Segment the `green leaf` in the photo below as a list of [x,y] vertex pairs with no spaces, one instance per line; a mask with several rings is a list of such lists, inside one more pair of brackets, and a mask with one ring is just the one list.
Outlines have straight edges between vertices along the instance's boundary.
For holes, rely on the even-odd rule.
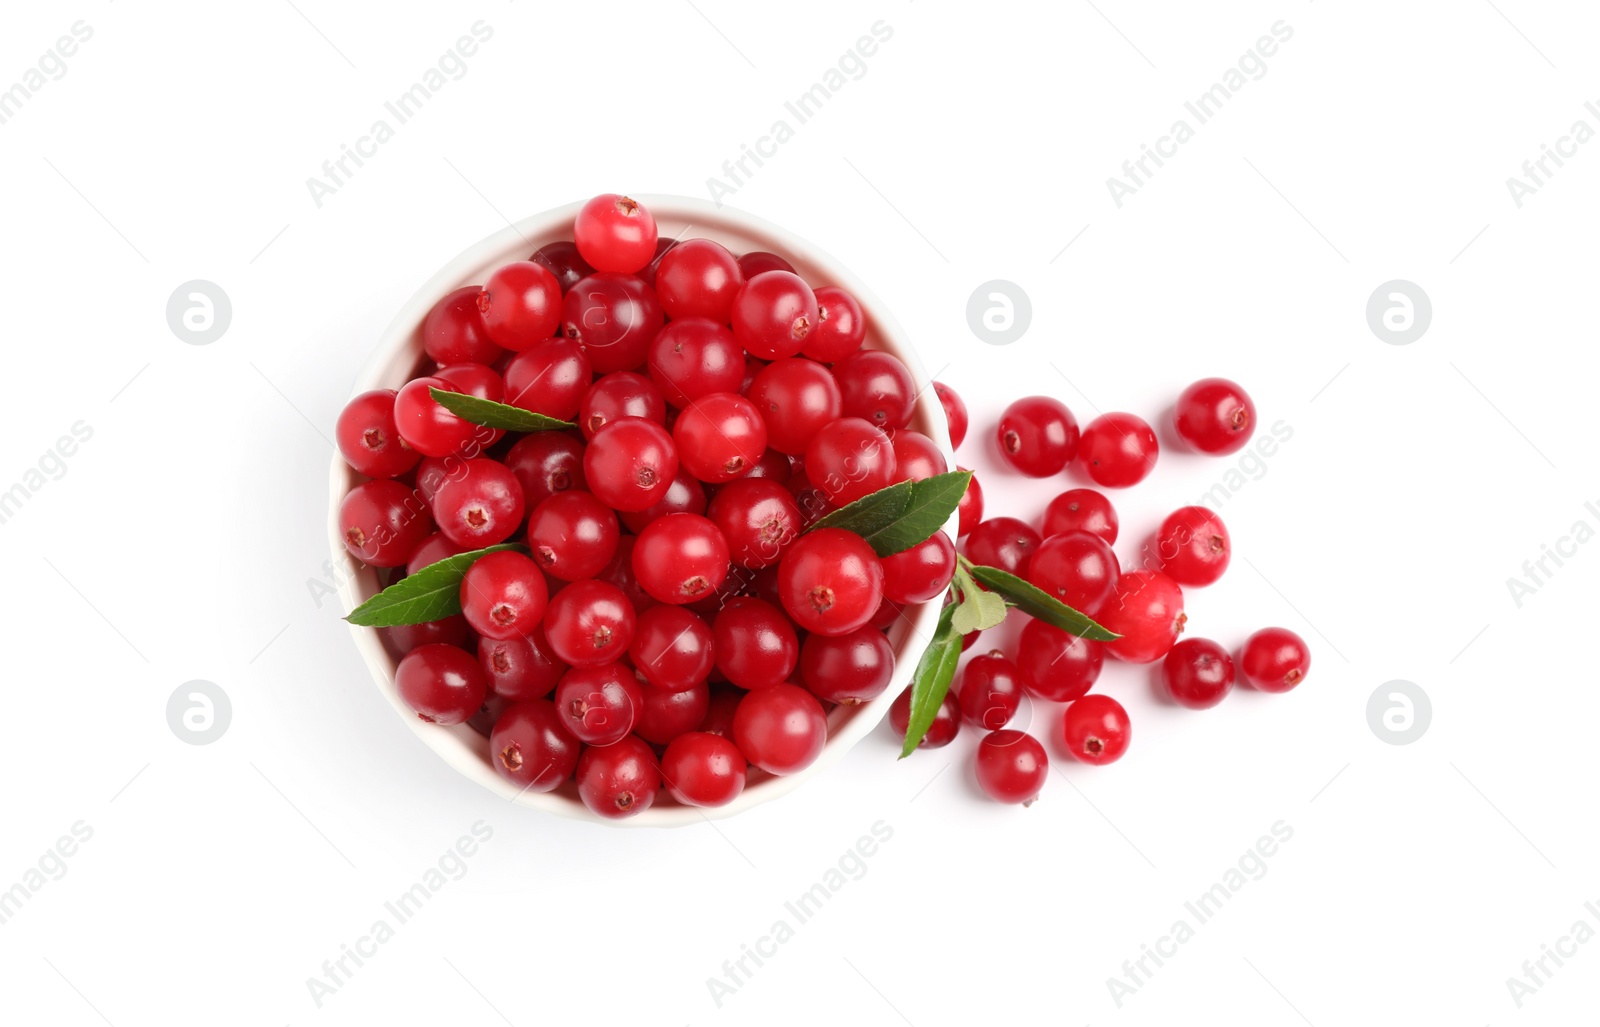
[[517,544],[501,544],[444,558],[396,582],[362,603],[345,618],[350,624],[371,627],[389,627],[429,622],[461,612],[460,595],[461,581],[468,568],[479,558],[493,552],[511,550],[527,553],[527,547]]
[[556,419],[518,407],[473,396],[430,387],[431,397],[447,410],[472,423],[509,431],[530,432],[574,428],[573,423]]
[[970,573],[978,582],[1001,595],[1027,614],[1072,634],[1095,641],[1110,641],[1121,637],[1026,581],[999,568],[979,565],[969,565]]
[[880,557],[890,556],[923,542],[942,528],[956,509],[972,477],[971,471],[948,472],[912,482],[901,482],[882,489],[830,513],[816,522],[809,531],[821,527],[843,528],[858,534],[871,545]]
[[901,758],[908,756],[913,752],[931,726],[952,682],[961,653],[961,637],[952,626],[956,605],[951,603],[942,610],[933,641],[924,652],[913,676],[910,715]]
[[1007,605],[1003,598],[995,593],[975,588],[970,591],[963,590],[961,602],[957,604],[952,620],[953,628],[959,636],[996,627],[1005,620]]

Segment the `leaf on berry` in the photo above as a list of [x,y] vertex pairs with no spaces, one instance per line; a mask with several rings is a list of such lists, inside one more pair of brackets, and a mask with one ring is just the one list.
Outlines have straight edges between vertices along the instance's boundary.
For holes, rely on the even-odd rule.
[[971,471],[954,471],[911,482],[901,482],[879,490],[824,516],[807,530],[826,527],[847,529],[859,535],[872,546],[879,557],[886,557],[920,544],[942,529],[957,508],[972,476]]
[[430,622],[461,612],[460,594],[461,582],[468,568],[480,557],[497,551],[512,550],[526,553],[528,548],[519,544],[501,544],[459,554],[440,560],[394,583],[362,603],[345,618],[350,624],[369,627],[390,627]]
[[431,397],[448,411],[469,422],[506,431],[529,432],[574,428],[574,424],[507,404],[436,388],[429,388]]
[[958,564],[954,577],[961,597],[952,619],[953,628],[958,635],[966,635],[998,626],[1004,621],[1007,609],[1006,601],[1000,595],[980,588],[966,569]]
[[941,612],[934,638],[923,654],[913,675],[909,717],[901,758],[905,758],[915,750],[932,725],[951,685],[961,654],[961,635],[952,627],[957,604],[949,604]]
[[1121,637],[1028,582],[999,568],[980,565],[969,565],[970,574],[976,581],[1002,596],[1027,614],[1071,634],[1095,641],[1111,641]]

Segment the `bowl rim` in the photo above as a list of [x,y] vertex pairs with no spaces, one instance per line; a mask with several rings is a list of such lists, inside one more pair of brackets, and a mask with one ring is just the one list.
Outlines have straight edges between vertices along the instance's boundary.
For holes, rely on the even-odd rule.
[[[520,789],[499,775],[489,762],[485,737],[467,724],[446,727],[421,721],[402,700],[394,683],[394,660],[375,628],[347,625],[377,687],[416,736],[453,769],[511,803],[578,820],[627,827],[681,826],[729,817],[784,796],[837,762],[883,719],[893,701],[909,683],[917,661],[933,637],[943,597],[903,608],[900,638],[893,643],[897,663],[888,688],[880,697],[855,707],[835,707],[829,714],[828,739],[818,759],[797,774],[780,777],[765,775],[748,785],[733,803],[710,809],[660,801],[633,817],[612,820],[593,813],[565,787],[547,793]],[[663,194],[635,194],[667,236],[670,226],[679,238],[718,237],[717,233],[753,236],[809,272],[806,279],[843,288],[861,304],[877,348],[901,358],[911,373],[918,393],[912,420],[932,439],[951,470],[956,466],[944,411],[915,347],[883,302],[832,255],[793,233],[758,216],[698,198]],[[384,329],[353,385],[351,397],[376,389],[397,387],[388,383],[415,366],[422,353],[418,330],[424,316],[441,297],[458,288],[483,281],[484,269],[527,257],[529,252],[553,238],[571,238],[571,223],[585,201],[576,201],[523,218],[470,245],[448,261],[408,298]],[[339,527],[339,504],[361,477],[335,451],[330,468],[329,538],[341,601],[347,614],[375,590],[362,591],[367,582],[376,583],[376,572],[355,560],[346,550]],[[959,514],[953,512],[943,529],[955,540]]]

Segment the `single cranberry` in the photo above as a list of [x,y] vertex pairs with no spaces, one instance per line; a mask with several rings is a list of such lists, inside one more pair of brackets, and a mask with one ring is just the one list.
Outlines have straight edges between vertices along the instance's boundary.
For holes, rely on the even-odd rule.
[[906,429],[898,429],[891,432],[891,441],[896,463],[896,478],[900,481],[917,481],[947,472],[948,466],[944,456],[932,439],[922,433]]
[[679,452],[671,436],[662,425],[642,418],[624,417],[608,423],[591,438],[584,454],[584,475],[589,488],[599,498],[614,509],[625,512],[644,511],[666,497],[679,468]]
[[1019,519],[1008,517],[996,517],[981,522],[968,534],[966,542],[966,554],[971,563],[999,568],[1019,577],[1026,577],[1030,560],[1041,544],[1040,536],[1032,527]]
[[801,455],[819,428],[841,417],[841,393],[834,374],[821,364],[801,357],[777,359],[761,369],[751,383],[747,396],[766,424],[768,445],[785,454]]
[[585,490],[587,486],[583,471],[583,442],[564,431],[542,431],[531,433],[518,440],[507,453],[504,462],[517,479],[523,491],[525,503],[529,509],[535,509],[545,500],[558,493],[570,490]]
[[1233,382],[1222,378],[1206,378],[1191,384],[1179,395],[1174,414],[1175,429],[1180,438],[1195,450],[1212,455],[1232,454],[1245,446],[1255,429],[1256,411],[1252,401],[1242,388]]
[[[954,691],[947,691],[930,727],[918,744],[918,749],[936,749],[949,744],[958,734],[961,724],[961,715],[958,697]],[[889,722],[897,740],[903,743],[909,727],[912,689],[908,687],[894,700],[889,712]]]
[[667,403],[680,409],[696,398],[712,393],[739,391],[745,372],[744,353],[730,330],[723,325],[704,318],[688,318],[672,321],[656,335],[648,350],[648,368],[651,379],[658,385]]
[[620,514],[623,523],[631,532],[640,533],[652,522],[671,513],[705,514],[707,507],[706,487],[680,464],[679,468],[663,497],[656,503],[642,511],[628,511]]
[[744,694],[743,690],[731,689],[723,689],[711,693],[707,710],[698,727],[698,731],[716,735],[731,741],[733,737],[732,729],[733,721],[738,705]]
[[423,456],[402,439],[397,427],[394,412],[397,393],[393,390],[373,390],[354,397],[343,409],[336,424],[336,439],[341,455],[359,473],[372,478],[394,478],[410,470]]
[[936,532],[925,541],[880,560],[883,573],[883,596],[898,603],[907,604],[926,602],[944,593],[951,581],[956,565],[956,547],[943,530]]
[[514,701],[543,698],[552,692],[568,668],[551,652],[542,628],[536,625],[531,632],[508,639],[480,638],[477,644],[479,662],[485,673],[488,685],[493,693]]
[[460,546],[450,540],[440,532],[434,532],[426,537],[413,552],[406,565],[406,575],[414,574],[425,567],[442,560],[468,551],[465,547]]
[[518,261],[501,267],[490,275],[477,298],[477,306],[489,339],[504,349],[522,351],[552,337],[560,326],[562,311],[561,287],[549,269],[533,261]]
[[963,669],[958,699],[962,716],[965,721],[988,731],[999,730],[1012,720],[1020,707],[1024,694],[1020,669],[998,649],[989,653],[973,657]]
[[804,528],[802,514],[786,487],[768,479],[746,478],[731,482],[720,488],[705,512],[726,539],[732,562],[741,567],[753,570],[776,564]]
[[580,343],[594,370],[602,374],[635,368],[646,362],[652,340],[662,328],[664,317],[659,301],[650,287],[633,275],[599,272],[579,282],[562,300],[562,333]]
[[807,476],[820,488],[835,505],[845,505],[891,484],[896,480],[897,467],[892,443],[885,433],[866,420],[855,417],[842,417],[818,429],[807,447],[804,457]]
[[589,358],[577,341],[562,336],[545,340],[514,356],[506,365],[504,378],[507,404],[560,420],[573,420],[592,382],[592,368]]
[[528,523],[528,542],[534,563],[548,574],[563,581],[575,581],[597,577],[613,558],[618,544],[619,530],[616,514],[592,494],[575,489],[551,495],[531,512]]
[[434,529],[434,522],[419,492],[391,479],[377,479],[358,484],[341,501],[339,516],[340,533],[348,552],[358,560],[374,567],[402,567]]
[[399,390],[396,396],[393,412],[396,428],[404,442],[413,450],[426,456],[442,457],[468,453],[478,438],[489,439],[494,431],[465,420],[445,409],[432,396],[430,389],[452,392],[461,391],[442,378],[426,376],[411,380]]
[[681,464],[702,482],[715,483],[725,482],[744,476],[763,455],[767,446],[767,428],[755,406],[745,397],[732,393],[710,393],[690,401],[680,412],[674,425],[673,434]]
[[1124,754],[1131,740],[1131,728],[1126,711],[1116,699],[1102,694],[1090,694],[1072,702],[1066,709],[1063,720],[1063,733],[1066,750],[1079,761],[1093,765],[1106,765],[1114,762]]
[[1125,413],[1109,413],[1095,418],[1083,430],[1077,452],[1077,458],[1085,474],[1099,486],[1121,488],[1129,487],[1143,480],[1155,466],[1159,451],[1156,435],[1147,422],[1134,415]]
[[779,255],[765,251],[752,251],[738,257],[738,264],[742,274],[746,280],[768,271],[778,270],[794,273],[795,269],[789,261]]
[[1018,638],[1015,662],[1025,691],[1035,698],[1055,702],[1067,702],[1086,694],[1098,679],[1103,666],[1104,652],[1102,644],[1081,638],[1041,621],[1029,619]]
[[579,425],[586,437],[590,437],[607,423],[618,418],[632,416],[664,423],[666,412],[665,403],[659,388],[645,376],[629,371],[617,371],[601,376],[591,387],[580,406]]
[[1098,536],[1080,530],[1053,535],[1040,543],[1027,565],[1027,579],[1037,587],[1069,607],[1092,617],[1114,596],[1121,571],[1119,563],[1110,546]]
[[785,553],[779,565],[779,590],[784,608],[800,628],[824,635],[844,635],[870,622],[882,598],[883,571],[874,551],[861,537],[843,529],[821,528],[802,536]]
[[1182,590],[1179,585],[1163,573],[1138,570],[1121,574],[1115,597],[1102,609],[1097,618],[1102,627],[1123,636],[1104,645],[1111,655],[1130,663],[1150,663],[1162,658],[1170,650],[1182,631],[1186,620]]
[[537,627],[544,613],[548,599],[547,585],[538,564],[519,552],[507,550],[487,554],[474,561],[463,576],[459,591],[463,614],[472,628],[482,636],[493,639],[510,639],[525,635]]
[[580,280],[594,273],[595,269],[584,260],[578,250],[576,244],[570,241],[556,241],[543,246],[529,258],[532,262],[542,265],[556,277],[563,295]]
[[1308,673],[1311,660],[1309,649],[1301,636],[1287,629],[1272,627],[1255,632],[1247,639],[1238,661],[1246,681],[1258,690],[1271,693],[1286,692],[1298,685]]
[[446,365],[470,362],[489,365],[499,360],[505,352],[489,338],[478,302],[482,289],[476,286],[466,286],[449,293],[435,304],[424,318],[421,329],[424,350],[437,364]]
[[500,775],[524,791],[550,792],[563,784],[572,774],[579,760],[580,744],[565,729],[551,701],[542,699],[511,703],[498,717],[490,734],[489,747],[493,766]]
[[395,682],[400,698],[425,721],[446,725],[461,724],[478,711],[483,704],[487,691],[485,676],[476,658],[460,647],[442,644],[429,644],[414,649],[401,660],[396,670]]
[[730,321],[734,336],[748,353],[762,360],[772,360],[797,354],[818,320],[817,300],[810,287],[795,274],[784,271],[769,271],[749,278],[737,294],[731,312]]
[[1101,493],[1091,489],[1081,488],[1066,491],[1054,498],[1047,506],[1040,532],[1045,538],[1068,531],[1085,531],[1100,537],[1108,544],[1114,544],[1118,536],[1119,519],[1109,499]]
[[398,658],[423,645],[441,643],[469,649],[475,643],[473,633],[462,616],[457,614],[436,620],[421,623],[380,628],[379,633],[389,651]]
[[742,793],[747,778],[747,762],[736,744],[728,738],[705,732],[688,732],[669,742],[661,759],[661,775],[669,792],[675,800],[686,805],[711,808],[728,805]]
[[706,681],[714,665],[713,630],[696,614],[679,606],[661,605],[652,607],[639,614],[633,640],[629,648],[629,656],[638,673],[647,683],[669,691],[684,691]]
[[714,523],[704,516],[686,513],[672,513],[652,521],[639,535],[632,557],[635,578],[646,592],[660,602],[681,605],[702,598],[716,590],[727,577],[729,565],[728,544]]
[[[476,363],[464,363],[442,367],[434,371],[432,376],[446,382],[450,391],[502,403],[504,397],[504,383],[500,375],[493,369],[485,365]],[[496,444],[505,434],[504,430],[476,425],[473,438],[480,451]],[[466,451],[462,455],[472,455],[471,451]]]
[[617,194],[601,194],[586,202],[575,217],[573,229],[576,246],[584,260],[599,271],[631,274],[644,268],[654,258],[658,235],[655,220],[648,210],[631,198]]
[[842,396],[842,410],[845,416],[861,418],[884,430],[903,428],[908,424],[914,411],[918,392],[910,371],[897,357],[882,351],[862,350],[838,362],[832,369]]
[[801,351],[806,357],[826,363],[841,361],[860,350],[866,335],[866,317],[858,301],[848,293],[836,287],[829,286],[815,289],[818,312],[817,322],[807,337]]
[[821,753],[827,739],[827,723],[822,707],[816,698],[802,688],[788,683],[777,683],[748,692],[734,714],[734,741],[750,763],[775,775],[783,776],[796,773],[811,765]]
[[1190,709],[1207,709],[1220,703],[1232,689],[1235,677],[1233,660],[1225,648],[1208,639],[1191,638],[1177,642],[1163,660],[1160,677],[1163,687],[1175,702]]
[[661,258],[656,274],[655,286],[667,316],[675,320],[688,317],[704,317],[725,325],[728,321],[733,303],[745,280],[737,260],[723,245],[707,239],[690,239],[679,244]]
[[1181,508],[1168,516],[1162,523],[1156,538],[1156,566],[1181,586],[1205,586],[1215,583],[1225,572],[1231,560],[1231,543],[1227,529],[1218,515],[1203,507],[1191,506]]
[[959,395],[947,385],[937,381],[932,384],[945,412],[951,449],[959,448],[967,433],[969,425],[969,417],[966,405]]
[[622,591],[615,586],[597,579],[570,583],[550,597],[544,622],[547,641],[556,657],[572,667],[590,667],[615,662],[629,649],[636,626],[636,614]]
[[643,700],[640,717],[635,727],[635,734],[652,744],[664,746],[680,735],[695,730],[706,717],[710,701],[709,685],[701,683],[691,688],[675,692],[645,684],[640,687]]
[[654,751],[641,739],[629,736],[609,745],[593,745],[586,748],[579,760],[577,770],[577,787],[580,798],[593,813],[608,819],[622,819],[636,815],[651,807],[661,787],[661,778]]
[[983,791],[995,801],[1029,806],[1036,800],[1048,775],[1048,758],[1044,747],[1032,736],[1020,731],[1004,729],[989,733],[980,741],[976,756],[976,778]]
[[466,461],[458,478],[447,479],[439,485],[432,502],[432,510],[440,530],[452,541],[469,549],[482,548],[505,541],[519,528],[525,514],[525,503],[518,480],[504,465],[492,459],[481,457]]
[[748,690],[778,684],[788,680],[798,662],[799,644],[794,627],[779,609],[759,598],[737,597],[730,600],[716,616],[712,624],[716,668],[729,683]]
[[893,648],[880,630],[868,625],[841,636],[809,635],[800,648],[798,668],[800,682],[820,700],[847,706],[855,706],[875,699],[886,691],[893,675],[895,661]]
[[1079,445],[1079,427],[1071,411],[1059,401],[1047,396],[1029,396],[1011,403],[1002,414],[996,431],[1001,454],[1011,466],[1029,476],[1045,477],[1061,473],[1077,453]]
[[569,733],[587,745],[611,745],[632,731],[642,703],[640,684],[631,670],[618,662],[599,666],[571,668],[561,679],[556,688],[554,698],[556,709]]
[[[983,494],[978,477],[974,474],[970,479],[959,503],[958,510],[959,523],[958,536],[967,537],[982,521],[984,509]],[[957,467],[964,472],[969,469]]]

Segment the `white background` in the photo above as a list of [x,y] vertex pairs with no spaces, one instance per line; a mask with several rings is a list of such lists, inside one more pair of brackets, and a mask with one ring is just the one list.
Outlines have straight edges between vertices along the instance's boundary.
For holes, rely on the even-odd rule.
[[[1504,182],[1600,100],[1595,11],[1553,2],[1132,4],[814,4],[780,9],[710,0],[640,4],[83,3],[11,5],[0,33],[0,87],[20,78],[79,19],[94,35],[0,131],[7,376],[0,490],[20,481],[78,420],[94,435],[0,530],[6,567],[7,719],[0,890],[17,882],[79,820],[94,834],[0,931],[0,1017],[11,1023],[968,1023],[1163,1024],[1574,1023],[1600,1001],[1600,944],[1588,943],[1518,1008],[1505,984],[1600,901],[1600,840],[1592,817],[1597,546],[1583,547],[1518,607],[1506,583],[1600,502],[1592,461],[1597,143],[1583,148],[1519,209]],[[514,218],[609,189],[696,195],[880,18],[893,38],[727,202],[784,224],[840,258],[878,292],[974,414],[962,461],[980,470],[993,510],[1033,518],[1068,481],[1028,482],[997,468],[988,432],[1010,397],[1049,391],[1080,414],[1125,408],[1154,418],[1196,376],[1236,377],[1293,436],[1222,508],[1238,552],[1222,583],[1189,596],[1190,632],[1232,645],[1268,623],[1299,630],[1315,651],[1309,680],[1281,697],[1240,691],[1203,714],[1158,703],[1146,669],[1112,666],[1101,682],[1134,716],[1133,750],[1109,769],[1070,765],[1056,741],[1059,710],[1031,713],[1060,770],[1027,810],[984,802],[970,778],[975,733],[899,763],[886,727],[797,794],[714,828],[622,832],[513,809],[451,773],[412,736],[374,689],[332,601],[307,585],[324,575],[327,443],[337,411],[391,312],[446,259]],[[1281,19],[1294,38],[1120,210],[1104,184]],[[306,985],[480,819],[494,836],[437,897],[318,1009]],[[320,209],[305,185],[480,18],[494,37]],[[1106,986],[1279,820],[1294,837],[1120,1009]],[[894,833],[854,879],[719,1008],[706,987],[879,820]],[[1119,496],[1125,560],[1169,508],[1194,502],[1238,462],[1167,453],[1147,484]],[[967,327],[965,303],[977,284],[998,277],[1027,289],[1034,322],[1018,344],[986,346]],[[186,745],[167,727],[167,696],[189,679],[214,680],[233,701],[232,727],[214,745]],[[1391,278],[1417,282],[1433,302],[1432,326],[1416,344],[1389,346],[1367,327],[1367,296]],[[233,325],[207,347],[176,339],[163,312],[176,285],[198,277],[228,291]],[[1367,724],[1368,697],[1399,678],[1431,697],[1432,724],[1414,744],[1388,745]]]

